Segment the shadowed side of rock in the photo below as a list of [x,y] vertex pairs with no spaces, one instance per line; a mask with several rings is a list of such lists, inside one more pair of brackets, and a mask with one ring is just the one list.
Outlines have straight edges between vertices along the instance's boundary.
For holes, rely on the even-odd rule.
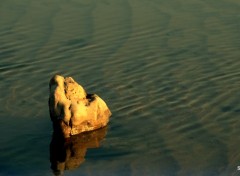
[[63,76],[55,75],[50,81],[49,85],[50,89],[49,100],[49,110],[51,119],[53,123],[53,127],[55,132],[59,132],[66,138],[76,134],[97,129],[106,126],[109,121],[109,117],[111,116],[111,112],[106,104],[98,95],[94,94],[87,94],[83,87],[74,81],[73,78],[69,77],[64,78]]

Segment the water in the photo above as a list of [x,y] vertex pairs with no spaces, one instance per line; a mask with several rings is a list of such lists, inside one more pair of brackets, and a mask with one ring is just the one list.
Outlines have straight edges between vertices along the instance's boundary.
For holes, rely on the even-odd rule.
[[[1,91],[0,102],[0,175],[53,175],[50,161],[52,134],[52,128],[48,111],[48,81],[56,73],[66,76],[71,76],[90,93],[96,93],[106,101],[113,114],[104,135],[92,146],[85,142],[86,136],[79,137],[80,143],[72,144],[76,152],[81,157],[71,158],[78,164],[75,168],[64,171],[64,175],[143,175],[190,176],[239,175],[237,168],[240,164],[240,127],[239,117],[240,113],[240,14],[240,2],[236,0],[101,0],[43,0],[39,1],[29,0],[0,0],[0,82]],[[62,153],[70,151],[67,144]],[[93,133],[89,140],[98,138]]]

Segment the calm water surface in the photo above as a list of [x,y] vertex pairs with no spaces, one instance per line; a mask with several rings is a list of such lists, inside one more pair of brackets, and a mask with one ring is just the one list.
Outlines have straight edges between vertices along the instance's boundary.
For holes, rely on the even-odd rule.
[[[58,163],[60,169],[68,168],[63,175],[122,175],[137,176],[142,175],[191,176],[240,175],[236,168],[240,165],[240,90],[240,0],[86,0],[20,0],[0,0],[0,117],[0,175],[53,175],[50,158],[59,157],[61,153],[68,153]],[[71,76],[91,93],[97,93],[107,102],[113,114],[108,127],[104,132],[98,132],[82,136],[61,147],[52,136],[52,128],[48,111],[48,82],[55,73]]]

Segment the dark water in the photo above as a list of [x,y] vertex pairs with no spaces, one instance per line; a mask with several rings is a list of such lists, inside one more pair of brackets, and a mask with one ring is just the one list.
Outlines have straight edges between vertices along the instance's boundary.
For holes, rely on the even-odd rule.
[[240,0],[76,0],[0,0],[0,121],[0,175],[52,175],[50,156],[56,156],[52,142],[52,128],[48,111],[48,83],[51,77],[57,73],[67,76],[71,76],[91,93],[97,93],[107,102],[113,114],[109,125],[104,134],[80,136],[78,142],[71,141],[58,150],[66,153],[59,163],[63,169],[65,164],[71,161],[77,165],[64,171],[64,175],[128,175],[135,176],[142,175],[191,176],[240,175],[236,168],[240,165],[240,90]]

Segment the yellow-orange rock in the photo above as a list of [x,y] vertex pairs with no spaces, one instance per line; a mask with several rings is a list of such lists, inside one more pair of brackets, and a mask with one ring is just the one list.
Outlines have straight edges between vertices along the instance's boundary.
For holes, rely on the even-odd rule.
[[69,137],[72,135],[78,134],[83,132],[97,129],[106,126],[109,121],[109,117],[111,116],[111,112],[106,104],[98,95],[94,94],[87,94],[83,87],[76,82],[75,82],[73,78],[69,77],[65,78],[59,75],[55,75],[50,81],[49,85],[50,89],[49,100],[49,106],[50,116],[53,123],[54,131],[62,133],[65,138]]

